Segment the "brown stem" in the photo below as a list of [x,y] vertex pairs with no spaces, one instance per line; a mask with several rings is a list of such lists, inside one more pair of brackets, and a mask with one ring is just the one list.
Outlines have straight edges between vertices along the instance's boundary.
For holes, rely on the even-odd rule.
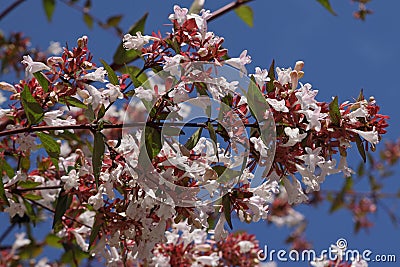
[[41,186],[43,187],[27,188],[18,188],[13,190],[13,191],[24,192],[28,191],[43,190],[60,189],[64,186]]
[[1,20],[6,16],[14,9],[20,5],[21,3],[25,1],[26,0],[17,0],[4,10],[0,15],[0,20]]
[[211,14],[211,18],[210,16],[207,20],[208,22],[213,20],[235,9],[242,5],[252,1],[255,1],[253,0],[239,0],[232,2],[222,7]]
[[[49,208],[38,202],[34,200],[28,199],[28,201],[29,201],[33,204],[38,206],[50,212],[55,213],[55,210]],[[78,223],[91,229],[92,227],[84,223],[80,222],[74,218],[70,217],[69,216],[64,214],[64,218],[65,217],[68,219]],[[21,196],[23,197],[22,194]]]
[[[91,15],[89,15],[88,11],[85,10],[85,8],[77,5],[74,2],[63,0],[60,1],[69,7],[70,7],[82,13],[82,14],[86,14],[90,16],[93,20],[96,23],[101,27],[102,27],[107,30],[113,31],[114,34],[121,38],[122,38],[122,35],[119,29],[115,26],[116,27],[105,28],[103,27],[105,24],[102,20],[98,18]],[[114,28],[114,32],[113,30]]]
[[[46,131],[65,130],[96,130],[99,125],[97,124],[79,124],[75,125],[50,126],[34,126],[8,130],[0,132],[0,137],[6,136],[23,133],[42,132]],[[102,129],[117,129],[135,127],[141,127],[146,126],[154,127],[167,125],[170,126],[201,127],[206,128],[208,124],[204,123],[195,123],[173,122],[135,122],[137,123],[117,124],[104,124]],[[243,124],[244,127],[257,127],[257,124],[252,123],[250,124]],[[215,122],[212,126],[216,127],[219,125]]]

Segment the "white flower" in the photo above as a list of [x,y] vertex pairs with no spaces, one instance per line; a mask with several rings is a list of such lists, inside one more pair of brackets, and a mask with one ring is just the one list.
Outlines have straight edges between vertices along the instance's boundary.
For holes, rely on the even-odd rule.
[[[65,120],[63,119],[57,118],[61,116],[62,116],[64,112],[60,110],[56,110],[52,111],[49,111],[44,114],[44,118],[43,119],[46,123],[47,125],[52,126],[62,126],[75,125],[77,121],[70,116],[66,119]],[[64,131],[62,130],[56,130],[55,132],[56,134],[61,133]],[[70,129],[69,131],[73,133],[73,130]]]
[[17,144],[19,144],[19,149],[25,152],[29,152],[35,149],[36,144],[35,142],[36,138],[28,134],[29,135],[21,134],[23,133],[19,134],[18,133],[18,138],[16,141]]
[[186,21],[187,17],[188,9],[186,8],[182,8],[177,5],[174,5],[174,14],[169,15],[169,19],[172,21],[175,20],[177,21],[179,25],[181,25]]
[[86,252],[87,251],[88,251],[89,244],[85,242],[85,240],[81,234],[75,230],[70,231],[74,234],[77,244],[81,247],[82,250]]
[[340,172],[340,170],[335,168],[336,166],[336,161],[334,158],[333,160],[323,161],[317,163],[317,164],[321,170],[321,172],[319,176],[318,175],[318,180],[319,182],[323,182],[324,181],[326,176]]
[[270,79],[268,76],[268,71],[266,69],[262,69],[258,67],[255,68],[256,73],[254,74],[250,74],[254,77],[257,84],[261,89],[265,83],[271,80]]
[[298,164],[296,164],[296,168],[302,177],[302,179],[303,183],[307,186],[306,191],[308,193],[311,191],[318,191],[320,190],[320,186],[316,175],[307,168],[304,167]]
[[228,236],[228,232],[224,229],[224,225],[226,221],[224,214],[221,214],[221,215],[215,227],[214,232],[214,239],[217,241],[223,240]]
[[351,177],[351,175],[355,172],[350,168],[348,167],[347,162],[347,158],[345,157],[341,157],[338,166],[338,170],[342,171],[344,176],[347,177]]
[[289,138],[289,140],[284,144],[280,146],[287,147],[292,146],[299,142],[301,142],[307,135],[307,133],[300,134],[299,132],[299,128],[295,128],[285,127],[284,131]]
[[107,71],[102,67],[98,67],[94,72],[88,73],[80,77],[80,79],[85,79],[93,81],[97,81],[99,82],[106,83],[107,81],[105,78],[106,73],[107,75]]
[[73,188],[78,189],[79,183],[79,177],[75,169],[72,169],[68,174],[61,177],[61,179],[64,183],[64,188],[66,191],[70,191]]
[[247,253],[251,251],[254,247],[254,245],[251,241],[245,240],[240,241],[237,245],[240,247],[240,253]]
[[247,71],[245,67],[245,65],[251,63],[251,57],[247,55],[247,50],[243,50],[239,57],[240,58],[232,58],[225,61],[225,63],[226,63],[240,70],[243,74],[247,75]]
[[284,85],[291,82],[291,79],[290,74],[292,71],[292,69],[290,68],[286,69],[277,67],[276,70],[278,78],[278,80],[280,83],[280,84]]
[[91,85],[85,84],[85,87],[88,92],[89,92],[90,96],[82,101],[86,104],[91,104],[94,110],[95,110],[103,104],[104,104],[105,100],[105,97],[98,89]]
[[[3,180],[3,183],[8,187],[18,182],[19,181],[26,181],[28,175],[20,170],[18,170],[13,178],[8,180],[9,181],[4,181],[4,177]],[[5,177],[8,178],[6,175]]]
[[99,190],[97,194],[90,197],[89,196],[88,203],[92,205],[95,210],[97,210],[101,208],[104,204],[102,194],[102,190]]
[[137,96],[139,98],[147,101],[150,102],[154,99],[153,98],[155,95],[153,91],[149,89],[145,89],[141,86],[136,88],[135,89],[135,96]]
[[180,66],[181,60],[185,59],[184,58],[184,56],[177,54],[176,56],[170,57],[164,56],[163,59],[165,60],[165,64],[163,67],[164,70],[170,72],[171,75],[175,76],[179,76],[181,75]]
[[261,219],[266,219],[268,214],[268,205],[266,204],[266,200],[260,197],[255,195],[250,198],[248,203],[247,204],[249,208],[252,212],[252,221],[257,222]]
[[0,109],[0,119],[1,119],[5,116],[9,114],[11,111],[11,109]]
[[261,138],[262,137],[255,138],[257,137],[251,137],[250,140],[254,145],[255,150],[259,152],[262,158],[263,157],[268,157],[269,153],[269,148],[266,146]]
[[357,118],[363,118],[365,119],[368,115],[368,111],[365,106],[366,105],[361,105],[360,108],[358,108],[347,115],[351,122],[356,123],[358,121]]
[[121,91],[120,86],[111,84],[112,83],[108,83],[106,86],[108,89],[102,92],[106,96],[108,96],[110,102],[115,102],[117,98],[119,99],[123,99],[123,94]]
[[45,256],[44,258],[40,259],[39,262],[38,261],[35,265],[35,267],[50,267],[52,266],[48,264],[48,260]]
[[286,215],[284,216],[280,216],[272,215],[270,218],[270,219],[273,223],[279,227],[285,226],[292,227],[298,225],[302,222],[304,221],[305,216],[292,208],[289,208]]
[[318,132],[321,130],[321,124],[320,120],[326,117],[327,115],[328,114],[321,113],[321,107],[317,106],[316,106],[314,110],[305,110],[299,111],[299,113],[303,113],[305,116],[309,124],[307,126],[306,130],[312,129]]
[[294,180],[293,185],[287,177],[284,177],[282,180],[287,193],[289,206],[290,205],[295,204],[299,204],[308,200],[308,198],[304,193],[300,183],[294,176],[293,179]]
[[30,77],[35,73],[42,70],[51,70],[51,68],[41,62],[37,62],[33,61],[31,57],[29,55],[23,56],[23,60],[20,62],[26,65],[25,73],[26,77]]
[[25,212],[25,206],[19,202],[15,202],[14,200],[10,199],[9,198],[9,202],[10,206],[5,208],[4,211],[9,213],[10,218],[12,218],[16,215],[18,214],[21,217],[23,217]]
[[47,47],[47,52],[48,54],[57,55],[61,54],[63,51],[63,50],[59,42],[50,41],[50,44],[48,48]]
[[287,112],[290,110],[286,107],[285,103],[285,100],[283,99],[279,101],[275,99],[267,98],[266,99],[266,100],[270,106],[271,106],[277,111],[283,112]]
[[219,264],[219,259],[220,259],[217,253],[218,252],[215,252],[208,256],[199,256],[195,258],[197,262],[207,266],[218,266]]
[[0,82],[0,89],[3,90],[8,91],[13,93],[17,93],[17,92],[14,86],[8,83],[4,82]]
[[324,267],[329,266],[330,262],[328,259],[322,258],[319,258],[315,259],[316,260],[310,262],[310,265],[314,267]]
[[315,172],[315,168],[317,164],[318,163],[324,161],[324,159],[321,155],[320,157],[319,155],[322,149],[321,147],[318,147],[314,149],[312,149],[306,146],[305,151],[307,154],[302,155],[296,157],[298,158],[304,161],[304,162],[308,167],[309,170],[313,173]]
[[132,36],[131,34],[125,34],[123,38],[123,46],[126,50],[130,50],[132,49],[137,50],[141,50],[145,44],[146,45],[148,42],[149,44],[150,36],[143,36],[139,30],[137,33],[136,31],[136,36]]
[[306,110],[310,108],[314,108],[314,110],[317,106],[316,103],[318,102],[314,99],[318,92],[318,90],[311,90],[312,87],[311,84],[307,83],[307,84],[301,86],[301,87],[295,94],[303,110]]
[[352,258],[352,263],[350,267],[368,267],[368,263],[363,259],[362,259],[360,255],[359,256],[358,254],[356,258]]
[[16,250],[18,250],[20,248],[30,244],[31,242],[31,240],[25,238],[26,233],[22,232],[24,233],[16,233],[15,236],[16,238],[12,246],[10,254],[13,255],[15,254]]
[[354,129],[350,129],[348,130],[358,134],[363,138],[369,142],[370,143],[374,145],[379,143],[379,137],[378,133],[375,129],[375,127],[374,126],[372,131],[363,131]]

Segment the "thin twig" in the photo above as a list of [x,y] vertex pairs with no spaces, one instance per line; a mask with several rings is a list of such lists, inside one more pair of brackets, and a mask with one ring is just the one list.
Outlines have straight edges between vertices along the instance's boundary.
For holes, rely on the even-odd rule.
[[116,26],[107,28],[102,27],[104,25],[106,25],[106,23],[105,23],[98,18],[93,16],[94,15],[89,14],[89,12],[84,9],[86,8],[77,5],[73,2],[64,0],[61,0],[62,3],[80,12],[85,15],[85,14],[91,17],[95,23],[97,23],[99,26],[106,30],[108,30],[117,36],[121,38],[122,38],[122,35],[118,28]]
[[12,230],[16,224],[15,222],[10,225],[8,227],[3,233],[0,237],[0,245],[3,241]]
[[[42,132],[46,131],[65,130],[91,130],[98,129],[99,125],[97,124],[79,124],[75,125],[71,125],[51,126],[34,126],[8,130],[0,132],[0,137],[18,134],[23,133]],[[194,127],[201,127],[206,128],[208,124],[204,123],[195,123],[187,122],[189,123],[179,122],[134,122],[136,123],[116,124],[104,124],[102,129],[116,129],[137,127],[141,127],[148,126],[152,127],[167,126]],[[252,123],[250,124],[243,124],[244,127],[257,127],[258,124]],[[212,126],[216,127],[219,125],[215,122]]]
[[1,20],[6,16],[14,9],[20,5],[21,3],[25,1],[26,0],[17,0],[4,10],[0,15],[0,20]]
[[[28,199],[26,200],[30,201],[33,204],[38,206],[50,212],[55,213],[55,210],[53,210],[34,200]],[[71,220],[78,223],[91,229],[92,229],[92,227],[88,225],[77,220],[76,219],[64,214],[63,216],[70,220]],[[23,197],[22,194],[21,196]]]
[[206,20],[209,22],[231,11],[239,7],[244,4],[248,3],[255,0],[239,0],[232,2],[222,7],[211,14],[211,16]]
[[13,190],[13,191],[24,192],[28,191],[45,190],[60,189],[64,186],[42,186],[42,187],[26,188],[18,188]]

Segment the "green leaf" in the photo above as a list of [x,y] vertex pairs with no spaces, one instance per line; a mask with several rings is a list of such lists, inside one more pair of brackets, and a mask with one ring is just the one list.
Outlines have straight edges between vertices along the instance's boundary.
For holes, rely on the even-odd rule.
[[42,72],[38,71],[40,72],[37,72],[33,73],[33,75],[37,80],[40,85],[44,91],[44,92],[48,92],[49,81],[47,79]]
[[65,98],[59,99],[59,102],[68,106],[78,107],[79,108],[86,109],[88,108],[87,105],[86,105],[78,99],[71,96],[66,96]]
[[100,60],[106,70],[108,74],[108,78],[111,84],[116,85],[120,84],[119,83],[118,77],[117,76],[114,71],[104,60]]
[[13,177],[15,173],[14,170],[4,158],[0,158],[0,169],[1,171],[0,175],[3,176],[4,171],[6,175],[10,178],[12,178]]
[[58,168],[58,162],[60,151],[60,145],[59,145],[54,138],[49,135],[45,134],[41,132],[36,133],[36,134],[39,138],[48,155],[49,155],[54,165]]
[[150,161],[154,159],[159,153],[161,151],[162,145],[161,140],[161,136],[158,130],[152,127],[146,125],[145,130],[145,142],[148,158],[149,156]]
[[26,86],[25,84],[24,89],[21,93],[21,101],[26,114],[29,122],[31,125],[40,122],[43,117],[44,112],[42,108],[32,95],[27,85]]
[[29,180],[25,180],[27,181],[19,181],[18,184],[19,187],[25,189],[32,189],[42,184],[41,182],[36,182]]
[[44,10],[46,14],[46,16],[49,22],[53,19],[52,18],[55,8],[56,2],[55,0],[44,0],[42,1]]
[[352,189],[353,184],[353,180],[350,176],[349,178],[346,178],[346,180],[340,192],[338,193],[333,201],[329,212],[332,213],[335,211],[336,211],[341,208],[344,204],[345,203],[344,200],[346,194]]
[[25,194],[23,197],[26,199],[35,201],[43,199],[42,198],[42,196],[33,194]]
[[147,75],[143,72],[142,72],[140,68],[133,66],[125,66],[124,70],[123,68],[123,73],[129,74],[131,80],[135,88],[139,87],[147,81],[148,79]]
[[332,124],[337,125],[335,126],[340,126],[340,124],[341,116],[339,107],[338,102],[338,97],[336,96],[329,105],[329,113]]
[[363,89],[361,89],[358,97],[356,101],[358,102],[364,100],[365,98],[363,93]]
[[116,16],[112,16],[107,19],[106,25],[109,27],[113,27],[118,26],[118,25],[120,22],[123,16],[121,15],[114,15]]
[[24,156],[26,157],[22,157],[20,161],[20,166],[23,170],[28,171],[30,168],[31,162],[29,156]]
[[238,179],[242,173],[242,172],[237,170],[233,170],[224,166],[220,165],[217,165],[212,167],[212,168],[217,174],[219,178],[218,177],[217,182],[220,184],[227,184],[227,183],[231,184],[233,179],[235,179],[235,184],[238,180]]
[[233,229],[231,217],[231,205],[230,196],[229,194],[225,194],[222,198],[222,202],[224,214],[226,220],[230,228]]
[[318,2],[333,15],[337,16],[335,15],[337,15],[331,6],[329,0],[317,0],[317,2]]
[[194,0],[190,8],[188,13],[191,14],[199,14],[201,10],[202,10],[204,5],[204,1]]
[[359,135],[357,134],[355,138],[357,139],[355,139],[359,153],[362,158],[364,163],[366,163],[366,154],[362,139],[361,139]]
[[105,149],[105,145],[102,133],[100,132],[95,132],[94,135],[94,141],[93,150],[92,163],[95,180],[97,187],[99,186],[99,178],[101,170],[104,153]]
[[92,29],[93,27],[94,22],[92,16],[90,14],[86,13],[84,13],[83,18],[83,19],[85,23],[89,29]]
[[252,8],[246,5],[242,5],[235,9],[235,12],[249,27],[253,27],[253,12]]
[[3,201],[7,203],[8,207],[9,206],[9,202],[7,197],[6,197],[3,181],[3,179],[0,179],[0,197]]
[[72,200],[72,197],[67,194],[64,189],[61,189],[61,190],[56,201],[56,206],[53,220],[53,224],[52,228],[54,229],[55,233],[59,232],[63,227],[61,221]]
[[98,120],[104,117],[104,116],[106,112],[106,110],[104,105],[103,103],[100,107],[99,111],[98,112],[97,118]]
[[45,239],[46,244],[49,246],[56,248],[62,248],[62,246],[60,242],[61,240],[61,238],[54,234],[48,234]]
[[269,68],[268,72],[268,76],[270,79],[270,80],[267,84],[267,92],[273,92],[275,89],[274,83],[275,79],[275,62],[273,59],[272,62]]
[[89,119],[90,122],[91,120],[91,122],[95,120],[95,114],[91,105],[89,104],[87,108],[84,113],[85,116],[87,116],[85,117]]
[[184,145],[188,150],[190,150],[194,148],[198,142],[201,136],[203,127],[199,127],[201,128],[197,129]]
[[72,245],[66,246],[64,242],[64,248],[65,252],[61,257],[60,261],[61,263],[68,264],[68,266],[72,266],[77,267],[81,266],[81,261],[89,257],[88,253],[83,251],[80,247],[76,245]]
[[219,160],[218,151],[217,142],[217,138],[215,130],[212,124],[210,123],[212,122],[208,122],[207,125],[208,130],[210,135],[210,137],[213,142],[214,151],[216,155],[218,160]]
[[98,234],[100,230],[102,225],[101,214],[96,214],[95,220],[93,225],[92,230],[90,234],[89,243],[89,250],[92,247],[93,243],[98,235]]
[[[131,62],[136,59],[141,55],[141,51],[132,50],[126,51],[123,47],[123,42],[121,42],[118,47],[113,57],[114,64],[121,65]],[[135,24],[131,26],[128,32],[129,34],[134,35],[138,32],[144,33],[144,27],[148,14],[147,12],[143,17],[138,20]]]

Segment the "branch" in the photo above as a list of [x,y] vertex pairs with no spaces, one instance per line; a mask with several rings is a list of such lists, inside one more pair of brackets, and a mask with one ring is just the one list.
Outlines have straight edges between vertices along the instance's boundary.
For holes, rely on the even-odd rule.
[[211,14],[211,15],[207,20],[208,22],[213,20],[235,9],[242,5],[252,1],[255,1],[253,0],[238,0],[234,2],[232,2],[222,7]]
[[17,0],[4,10],[0,15],[0,20],[1,20],[7,15],[14,9],[20,5],[21,3],[25,1],[26,0]]
[[[0,132],[0,137],[6,136],[23,133],[42,132],[46,131],[65,130],[95,130],[99,128],[99,124],[78,124],[76,125],[49,126],[33,126],[14,129],[3,131]],[[116,129],[136,127],[145,127],[143,126],[157,127],[166,125],[169,126],[192,127],[200,127],[207,128],[207,123],[195,123],[173,122],[135,122],[137,123],[119,124],[105,124],[101,127],[104,129]],[[254,123],[249,124],[243,124],[244,127],[257,127],[258,124]],[[216,127],[219,125],[215,122],[212,126]]]
[[[30,199],[26,199],[29,201],[33,204],[38,206],[50,212],[55,213],[55,210],[51,209],[40,203],[36,201]],[[77,220],[76,219],[64,214],[63,216],[68,219],[80,224],[89,228],[92,229],[92,227],[88,225]],[[21,197],[23,197],[22,194]]]
[[[82,14],[86,14],[90,16],[94,22],[98,24],[101,27],[106,30],[110,30],[112,32],[117,36],[121,38],[122,38],[122,35],[117,26],[106,28],[102,27],[102,26],[107,24],[105,23],[98,18],[90,14],[89,13],[85,8],[77,5],[73,2],[71,1],[61,0],[62,3],[82,13]],[[113,30],[114,28],[114,32]]]

